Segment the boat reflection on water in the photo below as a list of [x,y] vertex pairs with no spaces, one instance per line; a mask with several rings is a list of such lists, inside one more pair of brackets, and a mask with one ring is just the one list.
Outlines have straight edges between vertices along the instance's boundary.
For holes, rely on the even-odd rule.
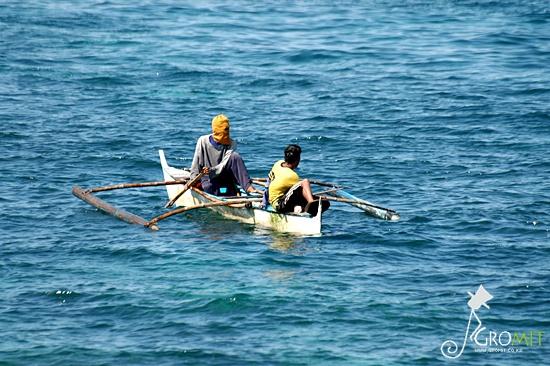
[[188,217],[192,217],[195,222],[199,223],[198,228],[203,235],[213,241],[224,241],[228,239],[228,237],[234,237],[238,235],[249,235],[255,233],[255,227],[252,225],[242,223],[238,221],[228,219],[216,213],[214,215],[206,209],[202,211],[192,212],[188,213]]
[[286,235],[279,235],[275,232],[272,236],[273,240],[269,245],[270,248],[279,252],[286,254],[303,254],[301,249],[303,242],[304,244],[304,239],[299,237],[292,236]]
[[267,228],[246,224],[236,221],[227,219],[219,215],[213,215],[209,212],[201,211],[187,213],[187,218],[197,223],[200,234],[196,240],[202,240],[220,245],[234,241],[241,235],[243,242],[250,244],[258,243],[256,244],[267,245],[270,249],[283,254],[301,256],[309,253],[318,251],[318,242],[314,239],[322,236],[321,234],[305,236],[278,232]]
[[285,286],[304,276],[303,268],[300,259],[291,259],[303,256],[319,250],[311,236],[300,236],[276,232],[267,230],[263,234],[272,253],[271,256],[281,265],[288,268],[277,268],[266,270],[264,276],[281,285]]
[[[273,230],[257,228],[254,232],[256,234],[260,234],[265,236],[270,249],[271,249],[284,254],[299,255],[303,255],[314,250],[311,246],[311,240],[312,236],[295,235],[288,233],[282,233],[273,231]],[[315,237],[321,235],[316,235]]]
[[268,270],[264,272],[264,276],[269,278],[277,282],[282,282],[284,285],[288,280],[292,280],[298,272],[299,271],[291,270]]

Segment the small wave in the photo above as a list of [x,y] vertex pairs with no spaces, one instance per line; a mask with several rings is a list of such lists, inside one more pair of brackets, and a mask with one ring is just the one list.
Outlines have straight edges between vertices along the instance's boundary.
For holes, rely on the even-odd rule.
[[332,52],[328,52],[323,50],[309,50],[303,51],[296,52],[286,57],[287,60],[292,63],[305,63],[323,60],[333,60],[338,58],[339,56]]

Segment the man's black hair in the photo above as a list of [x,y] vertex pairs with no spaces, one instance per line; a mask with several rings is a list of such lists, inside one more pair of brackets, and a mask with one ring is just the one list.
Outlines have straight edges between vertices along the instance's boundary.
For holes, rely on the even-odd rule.
[[291,164],[295,162],[300,159],[300,156],[302,151],[300,147],[300,146],[293,144],[286,147],[284,152],[285,154],[285,162]]

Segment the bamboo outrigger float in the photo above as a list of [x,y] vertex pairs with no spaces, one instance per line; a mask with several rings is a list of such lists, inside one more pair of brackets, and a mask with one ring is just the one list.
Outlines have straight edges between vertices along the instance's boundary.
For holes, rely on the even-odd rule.
[[93,195],[91,190],[85,190],[78,186],[75,186],[72,191],[73,195],[79,198],[85,202],[109,214],[118,218],[123,221],[134,224],[145,226],[155,230],[159,229],[157,225],[148,225],[148,221],[142,217],[138,216],[116,207],[100,199]]

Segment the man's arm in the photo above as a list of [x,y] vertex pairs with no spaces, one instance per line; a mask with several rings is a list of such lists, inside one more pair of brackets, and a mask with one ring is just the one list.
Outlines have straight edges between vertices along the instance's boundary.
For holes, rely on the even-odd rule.
[[201,142],[201,138],[200,137],[197,141],[193,161],[191,167],[191,179],[195,178],[199,173],[203,167],[204,166],[203,159],[203,150]]

